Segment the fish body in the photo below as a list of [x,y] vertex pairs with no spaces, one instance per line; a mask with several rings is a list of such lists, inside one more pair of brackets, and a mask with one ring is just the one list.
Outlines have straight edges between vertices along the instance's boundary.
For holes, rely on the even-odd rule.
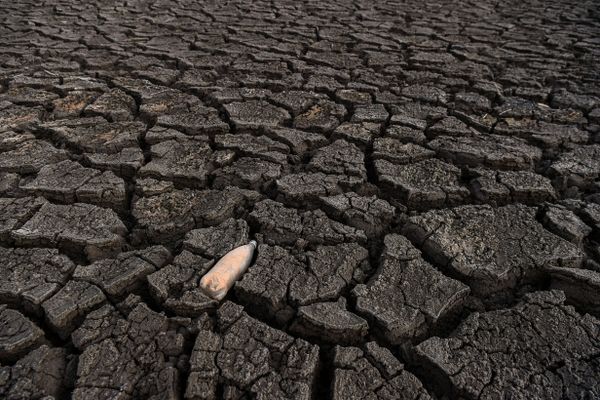
[[203,292],[213,299],[221,301],[227,293],[235,283],[245,272],[248,268],[252,260],[254,252],[257,246],[257,242],[253,240],[249,244],[237,247],[226,254],[201,278],[199,286]]

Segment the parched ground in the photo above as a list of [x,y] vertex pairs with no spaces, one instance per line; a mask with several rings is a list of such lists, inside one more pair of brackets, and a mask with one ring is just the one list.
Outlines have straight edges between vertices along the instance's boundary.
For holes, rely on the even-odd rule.
[[[431,399],[600,400],[600,3],[594,0],[431,1],[256,1],[128,0],[56,1],[8,0],[0,1],[0,399],[91,400],[177,399],[420,400]],[[199,280],[221,255],[253,238],[259,242],[255,261],[222,303],[214,302],[198,288]]]

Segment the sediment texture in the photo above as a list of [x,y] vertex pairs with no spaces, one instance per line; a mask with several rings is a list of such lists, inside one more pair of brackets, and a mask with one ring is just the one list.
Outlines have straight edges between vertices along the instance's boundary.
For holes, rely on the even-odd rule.
[[[0,3],[0,397],[4,399],[190,399],[383,399],[600,399],[600,42],[600,9],[597,1],[384,1],[266,1],[117,0],[80,2],[14,0]],[[255,260],[221,303],[208,298],[198,287],[199,280],[222,255],[254,238],[259,243]]]

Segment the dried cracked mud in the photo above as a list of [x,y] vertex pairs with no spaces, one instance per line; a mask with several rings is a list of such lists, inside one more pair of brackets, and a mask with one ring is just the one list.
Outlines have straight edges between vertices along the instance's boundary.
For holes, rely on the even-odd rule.
[[[597,1],[293,1],[108,0],[83,2],[14,0],[0,3],[0,398],[11,400],[176,400],[272,400],[455,399],[600,400],[600,7]],[[259,244],[251,267],[220,303],[198,289],[200,279],[224,253],[253,239]]]

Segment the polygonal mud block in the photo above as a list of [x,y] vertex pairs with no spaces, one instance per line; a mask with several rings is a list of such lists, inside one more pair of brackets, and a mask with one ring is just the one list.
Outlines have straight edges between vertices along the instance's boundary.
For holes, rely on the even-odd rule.
[[356,278],[360,278],[369,267],[367,250],[355,244],[342,244],[337,246],[322,246],[299,256],[292,255],[288,250],[278,246],[259,245],[255,262],[235,286],[236,296],[247,305],[253,307],[267,317],[280,323],[289,322],[297,305],[308,305],[315,302],[336,300],[341,294]]
[[29,220],[46,202],[46,200],[40,197],[25,197],[21,198],[0,198],[0,241],[9,241],[11,236],[12,231],[19,228]]
[[83,251],[89,260],[94,260],[102,258],[118,253],[125,242],[124,238],[127,232],[126,227],[114,211],[82,203],[76,203],[72,205],[57,205],[49,203],[45,203],[34,216],[19,228],[11,232],[11,236],[19,245],[36,246],[45,246],[56,247],[74,252]]
[[0,127],[7,129],[19,129],[33,126],[38,123],[39,123],[45,110],[41,107],[30,107],[15,105],[7,101],[5,106],[0,106]]
[[316,244],[337,244],[347,242],[357,242],[362,243],[366,242],[366,236],[363,231],[354,228],[329,219],[323,211],[317,210],[300,213],[294,209],[286,207],[280,203],[267,199],[256,204],[253,211],[249,215],[249,222],[257,227],[258,231],[263,234],[265,242],[269,244],[293,244],[300,238]]
[[466,124],[457,118],[453,116],[449,116],[444,118],[437,122],[427,129],[427,136],[432,137],[436,137],[441,135],[450,136],[466,137],[471,136],[476,132]]
[[7,308],[6,305],[0,305],[0,359],[3,363],[14,361],[40,345],[44,342],[44,332],[35,323],[18,311]]
[[327,144],[328,140],[324,135],[317,133],[281,127],[269,128],[265,130],[266,135],[287,145],[290,149],[292,153],[301,155],[313,149]]
[[227,133],[229,130],[229,125],[220,118],[216,109],[199,105],[194,105],[188,110],[180,110],[165,114],[158,114],[156,125],[165,127],[177,129],[189,135],[196,136],[213,135]]
[[52,348],[46,345],[42,345],[29,353],[12,366],[6,366],[0,367],[0,396],[7,399],[35,399],[60,398],[67,393],[67,389],[64,379],[65,374],[67,370],[67,354],[64,348]]
[[299,207],[318,206],[320,196],[329,196],[342,193],[346,190],[354,189],[358,190],[362,187],[364,182],[362,178],[352,176],[340,175],[329,175],[319,172],[299,172],[297,173],[287,174],[276,180],[276,187],[282,201],[289,205]]
[[366,284],[357,285],[351,293],[356,300],[356,311],[371,320],[381,335],[391,344],[398,345],[411,341],[422,339],[440,327],[441,323],[459,311],[470,289],[460,282],[444,275],[433,267],[422,258],[419,251],[405,238],[395,233],[385,236],[383,252],[377,272]]
[[337,127],[332,134],[332,138],[337,139],[343,139],[355,144],[360,147],[364,148],[373,142],[373,141],[380,133],[381,125],[377,123],[367,122],[360,123],[343,123]]
[[544,275],[544,268],[552,266],[577,267],[583,262],[584,254],[578,247],[544,229],[536,219],[536,209],[520,205],[511,205],[494,209],[488,206],[464,206],[451,209],[427,212],[419,216],[410,217],[402,232],[406,235],[438,264],[444,266],[462,278],[476,294],[486,296],[502,290],[512,290],[520,286],[537,280]]
[[208,175],[213,169],[211,162],[212,151],[209,145],[205,141],[187,140],[170,140],[161,142],[151,146],[151,161],[138,170],[141,177],[146,177],[172,181],[179,184],[197,188],[203,188],[206,184]]
[[389,116],[388,112],[382,104],[372,104],[368,105],[363,105],[356,107],[352,116],[351,120],[354,122],[373,122],[382,123],[386,122]]
[[124,177],[133,177],[138,169],[144,164],[144,155],[142,149],[139,147],[127,147],[116,153],[109,154],[105,153],[84,153],[83,158],[91,167],[114,172],[116,175]]
[[411,143],[403,143],[397,139],[389,138],[379,138],[374,140],[372,158],[375,159],[383,159],[398,164],[405,164],[414,163],[434,157],[435,152],[417,144]]
[[558,291],[529,293],[522,302],[512,308],[482,313],[473,313],[447,338],[432,337],[417,346],[413,355],[414,361],[446,387],[446,393],[461,394],[466,398],[491,399],[506,395],[526,396],[531,399],[562,399],[567,392],[572,399],[600,393],[597,377],[600,372],[600,364],[595,356],[600,339],[599,322],[591,315],[580,316],[572,307],[563,305],[565,295]]
[[133,205],[133,213],[137,223],[133,230],[135,240],[157,243],[172,241],[177,235],[181,235],[197,227],[204,227],[219,224],[229,218],[234,217],[244,209],[247,203],[252,201],[254,193],[231,187],[220,190],[206,190],[200,191],[188,189],[176,190],[165,188],[155,195],[135,199]]
[[479,169],[469,171],[474,177],[470,182],[470,188],[474,198],[481,202],[500,205],[504,205],[510,203],[522,203],[530,205],[534,205],[542,203],[546,201],[551,201],[556,199],[556,193],[549,179],[532,171],[498,171]]
[[46,165],[57,163],[68,159],[68,153],[64,150],[59,150],[47,142],[39,140],[28,140],[19,145],[18,147],[12,150],[0,153],[0,171],[11,172],[22,174],[29,174],[37,172]]
[[281,92],[275,93],[269,96],[269,99],[279,106],[286,108],[294,116],[299,114],[306,110],[319,99],[324,97],[324,95],[319,93],[295,90],[286,90]]
[[364,153],[356,146],[343,140],[337,140],[330,145],[318,149],[308,164],[309,169],[316,171],[334,175],[346,175],[358,177],[366,181],[366,172],[364,160]]
[[173,329],[174,321],[159,313],[153,311],[143,303],[139,303],[126,312],[122,313],[107,305],[89,314],[79,328],[73,334],[73,342],[81,352],[78,361],[73,399],[78,400],[97,398],[121,397],[126,399],[143,398],[175,398],[179,392],[180,374],[176,367],[184,350],[184,337]]
[[467,137],[460,137],[440,136],[428,143],[428,147],[436,151],[439,157],[458,165],[483,166],[490,168],[508,170],[526,170],[534,168],[536,164],[542,158],[542,152],[539,148],[529,145],[522,139],[507,136],[495,135],[474,135]]
[[592,228],[584,223],[577,215],[565,207],[558,205],[548,205],[544,210],[542,221],[545,227],[550,230],[550,231],[575,244],[580,245],[584,239],[592,232]]
[[104,302],[106,298],[102,291],[97,286],[84,282],[70,281],[55,294],[42,304],[46,320],[51,327],[62,339],[66,339],[85,315],[99,305]]
[[55,93],[29,87],[14,87],[9,89],[0,96],[0,101],[5,100],[9,101],[14,104],[30,106],[44,106],[49,104],[60,96]]
[[133,115],[136,110],[136,104],[134,99],[120,89],[115,88],[101,95],[90,104],[85,107],[84,114],[91,116],[97,116],[95,115],[106,117],[110,122],[121,121],[127,121],[133,119]]
[[41,129],[50,134],[55,140],[82,152],[115,154],[126,148],[138,146],[139,142],[145,131],[145,125],[140,122],[108,122],[100,117],[95,117],[91,118],[84,118],[73,120],[59,120],[50,122],[41,126]]
[[209,258],[220,258],[229,251],[248,242],[249,238],[249,228],[245,220],[238,220],[231,218],[216,226],[192,230],[186,234],[183,244],[184,249],[196,254]]
[[25,131],[0,130],[0,152],[4,152],[17,149],[26,142],[36,139],[33,133]]
[[576,126],[551,123],[528,118],[518,119],[510,118],[506,118],[495,125],[494,130],[495,133],[512,137],[516,136],[544,149],[550,154],[554,153],[562,146],[571,146],[575,144],[584,144],[588,142],[589,138],[589,133],[580,129]]
[[100,93],[91,91],[74,91],[68,93],[65,97],[59,98],[52,102],[53,107],[52,111],[53,119],[58,119],[75,118],[79,117],[84,109],[97,98],[101,95]]
[[281,176],[282,169],[281,165],[257,158],[243,157],[229,165],[227,165],[213,172],[213,188],[218,189],[233,186],[260,191],[266,190],[275,180]]
[[403,365],[388,349],[381,347],[374,342],[368,342],[363,349],[355,347],[347,347],[335,346],[333,360],[334,371],[333,380],[331,385],[332,399],[337,400],[360,400],[368,398],[379,399],[385,399],[392,398],[400,400],[427,400],[432,399],[422,384],[414,375],[406,370]]
[[43,197],[65,203],[73,203],[77,201],[89,203],[101,206],[107,206],[119,210],[125,208],[126,196],[125,182],[108,171],[104,173],[94,169],[84,167],[76,162],[66,160],[59,163],[44,166],[38,173],[35,178],[21,180],[20,189],[29,194]]
[[600,145],[592,145],[588,146],[580,146],[569,152],[561,154],[558,158],[550,167],[549,171],[550,175],[554,177],[554,181],[558,189],[563,190],[569,187],[574,186],[583,189],[589,188],[600,175]]
[[581,309],[594,314],[595,316],[600,317],[600,272],[577,268],[570,268],[552,267],[547,269],[551,277],[551,285],[552,289],[560,290],[564,292],[569,302],[576,305]]
[[78,265],[73,274],[73,279],[93,283],[102,289],[107,295],[119,298],[123,298],[135,289],[140,287],[145,281],[148,275],[163,267],[171,258],[170,252],[162,246],[155,246],[144,249],[121,253],[115,258],[106,259],[100,260],[88,265]]
[[463,203],[469,195],[468,189],[461,185],[460,180],[461,171],[457,167],[435,159],[428,159],[414,164],[398,165],[382,160],[375,160],[375,170],[381,185],[390,197],[399,200],[409,208],[421,210]]
[[336,344],[345,344],[360,343],[368,333],[368,326],[367,321],[355,314],[346,310],[346,304],[345,299],[341,298],[336,302],[328,302],[316,303],[305,306],[298,307],[298,316],[290,328],[295,334],[315,340]]
[[387,229],[393,218],[395,213],[395,208],[386,201],[373,196],[370,197],[360,196],[352,192],[327,197],[321,197],[321,203],[324,211],[332,218],[340,221],[350,226],[363,230],[368,237],[373,237],[379,235]]
[[298,129],[323,133],[327,133],[332,131],[340,124],[341,120],[346,114],[347,112],[344,106],[327,100],[321,100],[305,112],[299,115],[294,118],[294,128]]
[[4,261],[0,265],[0,301],[15,306],[22,307],[31,312],[39,313],[42,302],[51,296],[66,283],[75,267],[74,263],[67,257],[58,253],[57,249],[28,249],[0,247],[0,258]]
[[242,102],[226,104],[224,107],[231,121],[239,131],[256,129],[268,127],[275,127],[283,124],[286,120],[290,119],[290,115],[286,110],[272,105],[265,101],[259,101],[254,100]]
[[269,138],[268,136],[255,136],[248,134],[227,134],[225,135],[217,135],[215,138],[215,146],[219,149],[233,150],[237,154],[248,157],[260,158],[266,161],[282,164],[286,164],[287,157],[286,154],[289,153],[289,148],[287,145]]
[[186,250],[184,250],[169,264],[163,267],[157,271],[147,276],[147,280],[150,292],[153,298],[167,309],[176,314],[182,316],[198,316],[207,310],[213,309],[218,305],[216,301],[206,295],[199,287],[200,280],[209,270],[213,266],[214,262],[201,256],[193,254]]
[[225,396],[234,392],[241,396],[248,396],[258,398],[283,398],[293,400],[309,400],[314,397],[314,384],[319,363],[319,348],[301,339],[296,339],[247,315],[240,306],[227,302],[218,310],[218,327],[219,335],[209,331],[200,331],[190,360],[191,370],[185,397],[189,399],[216,399],[216,388],[218,384],[226,384]]

